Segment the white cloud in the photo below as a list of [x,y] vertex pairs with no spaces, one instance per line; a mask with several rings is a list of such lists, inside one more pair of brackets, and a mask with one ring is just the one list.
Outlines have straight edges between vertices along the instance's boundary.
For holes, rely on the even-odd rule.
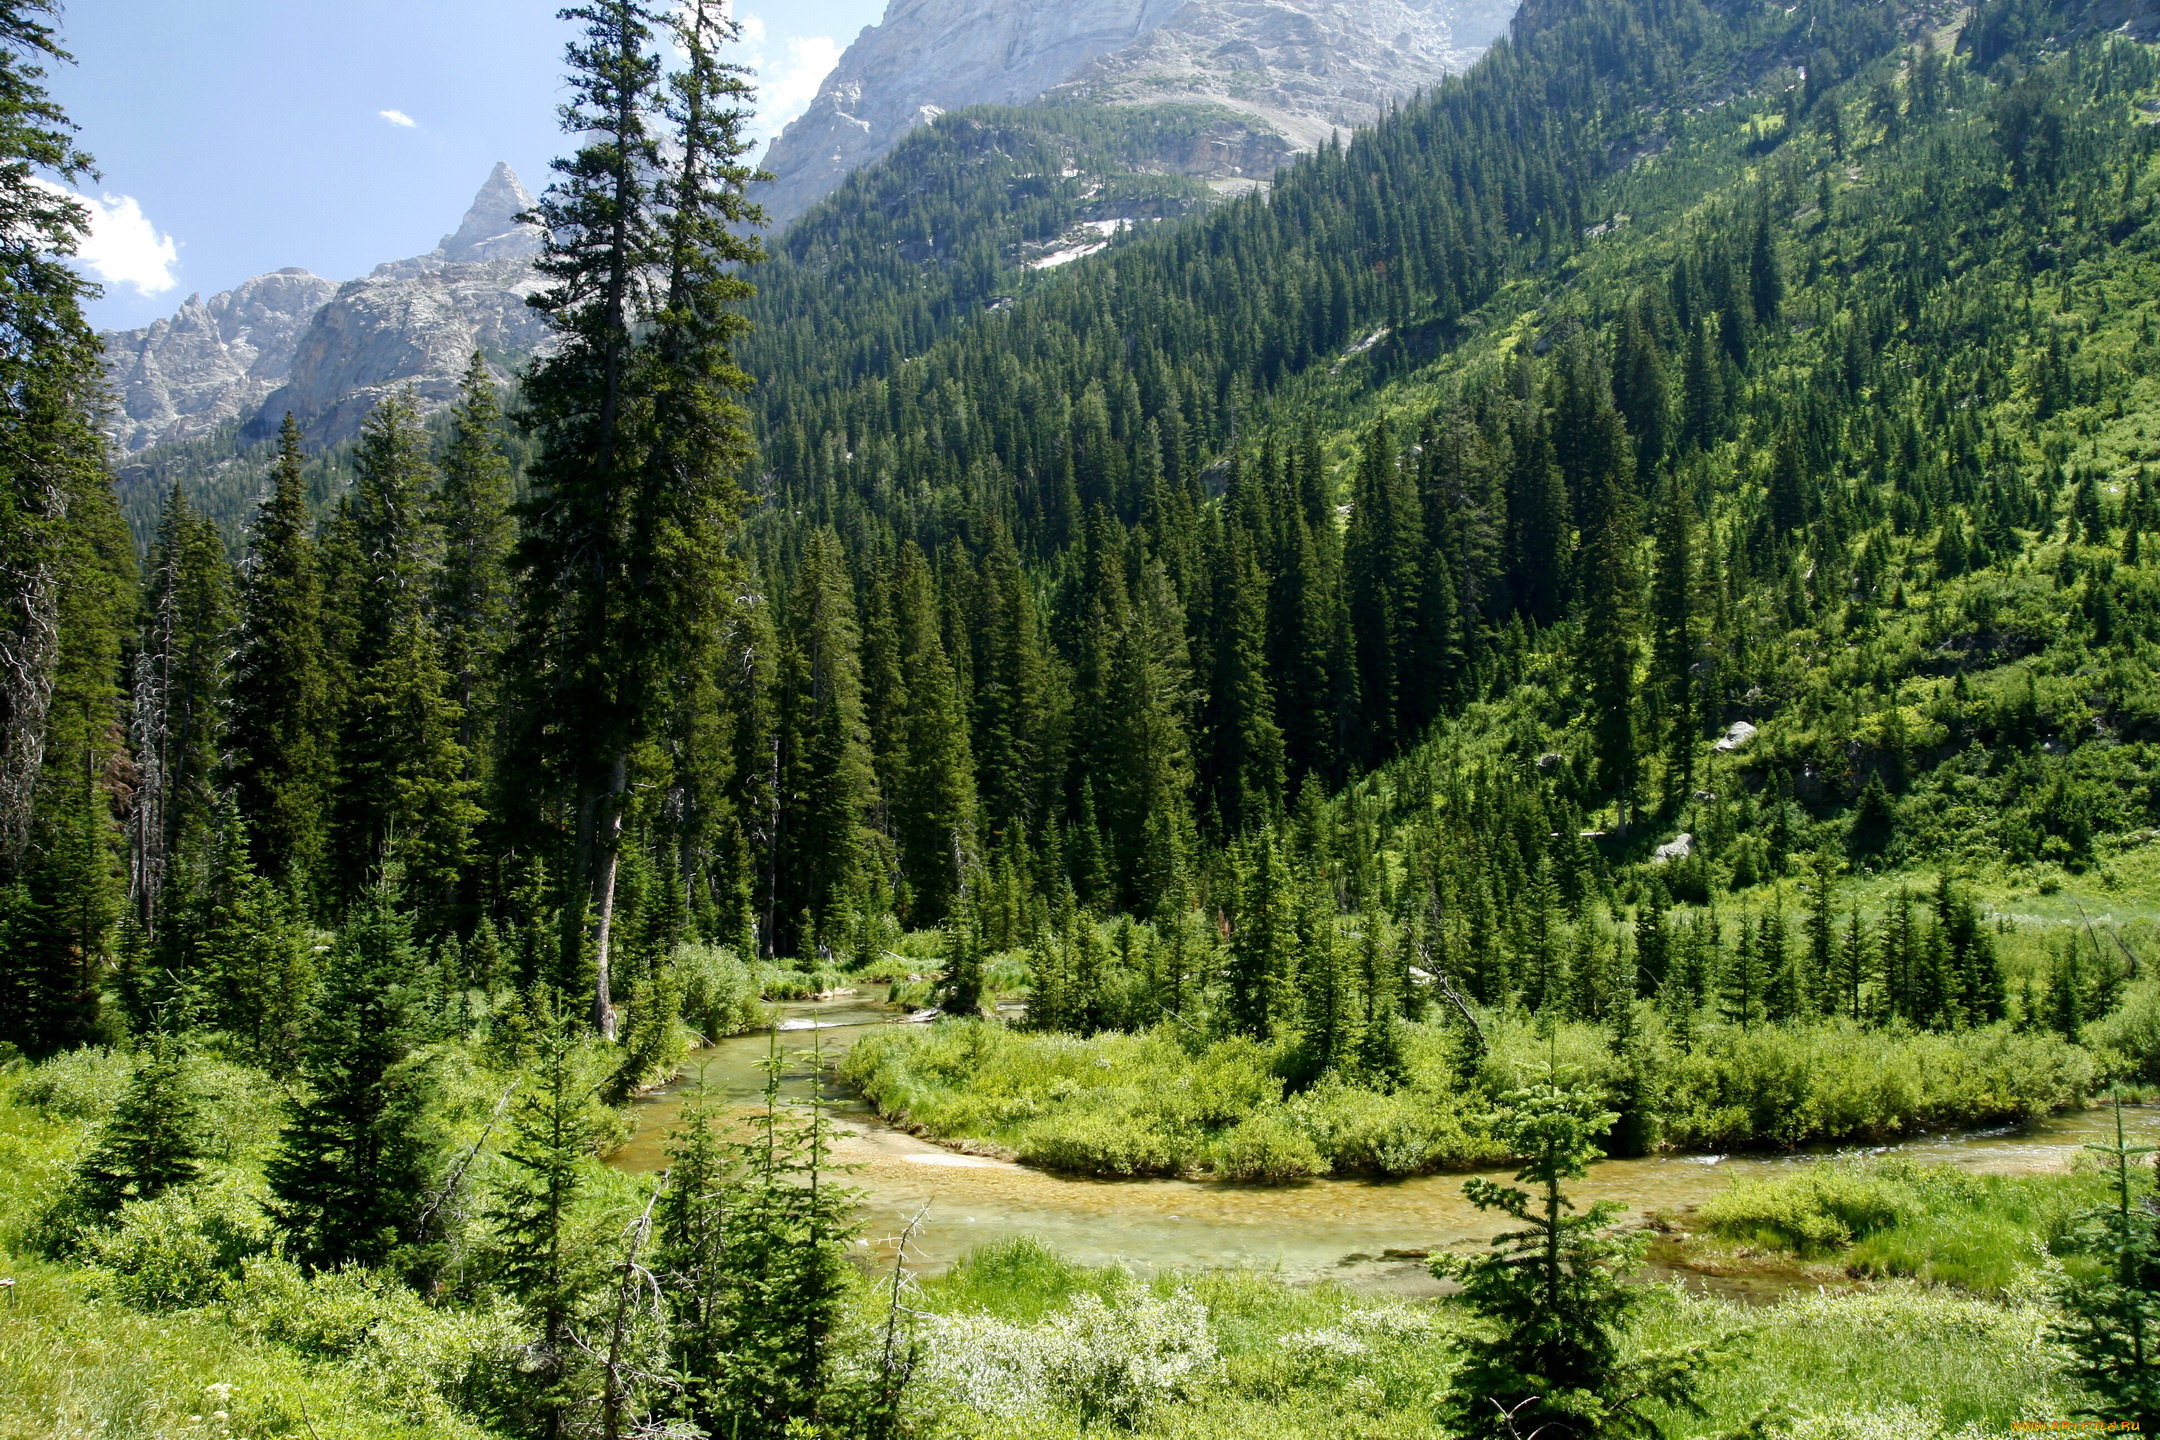
[[772,137],[806,110],[817,95],[821,84],[839,62],[843,47],[828,35],[787,38],[785,60],[777,60],[761,54],[749,60],[759,77],[758,113],[753,130],[760,139]]
[[379,111],[380,117],[395,127],[404,128],[415,128],[417,122],[401,111],[396,109],[386,109]]
[[740,0],[731,0],[724,10],[741,27],[737,43],[726,58],[747,67],[756,77],[757,96],[754,116],[746,131],[754,146],[764,144],[809,107],[824,80],[836,66],[845,47],[830,36],[784,34],[776,38],[763,15],[743,11]]
[[89,231],[78,246],[76,259],[107,284],[132,286],[142,296],[154,296],[173,289],[178,282],[174,269],[178,262],[177,243],[170,235],[159,233],[133,196],[105,194],[101,197],[83,196],[41,178],[34,182],[55,193],[68,195],[82,205],[90,220]]

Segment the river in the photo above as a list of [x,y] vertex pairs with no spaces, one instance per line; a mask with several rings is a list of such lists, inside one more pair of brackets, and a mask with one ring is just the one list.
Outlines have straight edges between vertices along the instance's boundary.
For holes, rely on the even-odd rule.
[[[836,1158],[862,1193],[867,1249],[880,1249],[919,1214],[911,1246],[912,1263],[933,1270],[984,1244],[1027,1234],[1088,1265],[1121,1265],[1137,1273],[1213,1267],[1266,1267],[1295,1282],[1331,1278],[1363,1290],[1427,1294],[1438,1288],[1425,1269],[1423,1252],[1480,1243],[1502,1228],[1499,1218],[1477,1211],[1462,1196],[1463,1172],[1394,1180],[1318,1179],[1287,1186],[1244,1186],[1206,1180],[1101,1180],[1060,1175],[1001,1160],[962,1154],[892,1128],[857,1097],[830,1087],[819,1091],[837,1130]],[[820,1045],[829,1068],[858,1036],[894,1020],[894,1012],[861,1000],[843,999],[776,1006],[789,1029],[735,1037],[691,1054],[682,1080],[640,1098],[638,1132],[611,1160],[629,1172],[650,1171],[663,1164],[664,1132],[689,1094],[701,1086],[714,1100],[735,1105],[754,1100],[765,1084],[761,1065],[776,1041],[786,1061],[782,1097],[800,1105],[811,1098],[812,1065],[793,1056]],[[1571,1192],[1581,1201],[1616,1199],[1630,1210],[1679,1218],[1741,1176],[1767,1174],[1807,1157],[1667,1155],[1600,1162]],[[2032,1173],[2066,1168],[2081,1145],[2113,1137],[2110,1113],[2096,1109],[1989,1132],[1914,1137],[1885,1151],[1988,1173]],[[1740,1298],[1765,1299],[1820,1275],[1771,1264],[1717,1277],[1665,1264],[1674,1251],[1661,1243],[1650,1270]],[[2160,1112],[2139,1108],[2126,1112],[2143,1144],[2160,1137]]]

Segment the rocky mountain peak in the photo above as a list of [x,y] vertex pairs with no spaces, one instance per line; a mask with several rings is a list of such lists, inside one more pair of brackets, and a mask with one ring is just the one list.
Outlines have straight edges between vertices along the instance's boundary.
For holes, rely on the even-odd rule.
[[1252,129],[1281,137],[1287,151],[1311,149],[1331,133],[1371,122],[1388,106],[1471,64],[1506,27],[1515,0],[890,0],[882,22],[861,32],[825,81],[813,105],[774,140],[763,161],[776,180],[757,197],[782,226],[838,187],[850,172],[883,156],[909,132],[945,111],[980,104],[1021,104],[1048,95],[1111,103],[1206,102],[1240,113]]
[[207,301],[192,295],[174,316],[141,329],[103,334],[107,376],[119,402],[108,429],[119,450],[131,454],[157,444],[197,438],[237,419],[251,438],[272,433],[288,408],[302,421],[311,447],[349,437],[376,400],[388,390],[412,386],[426,407],[448,402],[475,348],[487,353],[500,374],[547,342],[544,323],[524,302],[539,284],[531,260],[541,251],[541,233],[516,219],[534,200],[508,165],[497,162],[456,229],[429,254],[384,263],[366,277],[340,284],[292,267],[257,276]]
[[505,162],[497,162],[456,231],[442,238],[436,253],[450,263],[465,263],[533,255],[540,251],[540,236],[536,228],[519,222],[518,217],[531,209],[536,201]]

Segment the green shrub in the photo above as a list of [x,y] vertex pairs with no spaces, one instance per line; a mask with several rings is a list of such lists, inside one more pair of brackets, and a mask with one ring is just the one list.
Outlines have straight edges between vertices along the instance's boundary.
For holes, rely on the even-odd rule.
[[1693,1050],[1666,1060],[1666,1136],[1682,1149],[1890,1139],[1925,1128],[1972,1126],[2024,1120],[2082,1101],[2093,1081],[2091,1056],[2053,1035],[2015,1033],[2007,1024],[1954,1032],[1871,1030],[1839,1021],[1787,1026],[1711,1026],[1698,1032]]
[[1700,1207],[1699,1218],[1715,1232],[1732,1239],[1772,1245],[1810,1256],[1839,1251],[1857,1239],[1899,1223],[1916,1208],[1911,1196],[1883,1177],[1842,1164],[1800,1166],[1795,1173],[1766,1180],[1743,1181]]
[[229,1174],[169,1191],[153,1200],[130,1202],[121,1208],[117,1226],[109,1230],[88,1230],[82,1233],[83,1258],[107,1272],[113,1293],[131,1305],[146,1310],[191,1308],[221,1301],[230,1294],[248,1259],[268,1251],[272,1234],[263,1213],[258,1185],[243,1176]]
[[760,993],[765,1000],[790,1001],[810,999],[846,985],[848,977],[838,970],[825,966],[814,967],[808,970],[777,964],[759,966],[756,972]]
[[977,1313],[928,1317],[930,1343],[924,1380],[934,1395],[985,1415],[1014,1418],[1048,1411],[1073,1417],[1084,1427],[1105,1421],[1128,1428],[1158,1408],[1195,1398],[1200,1384],[1216,1367],[1217,1349],[1206,1306],[1185,1290],[1163,1296],[1130,1286],[1108,1298],[1083,1290],[1063,1309],[1027,1326]]
[[1285,1183],[1325,1173],[1328,1166],[1310,1135],[1273,1107],[1250,1116],[1219,1138],[1213,1148],[1213,1170],[1222,1178],[1235,1181],[1269,1184]]
[[2089,1024],[2083,1030],[2083,1040],[2093,1050],[2109,1078],[2143,1085],[2160,1085],[2160,981],[2145,980],[2128,987],[2118,1008],[2105,1017]]
[[305,1274],[281,1257],[263,1255],[246,1260],[239,1281],[228,1287],[228,1310],[237,1328],[315,1360],[341,1362],[360,1383],[371,1403],[422,1418],[453,1407],[470,1415],[509,1415],[520,1406],[517,1364],[525,1335],[512,1313],[499,1309],[433,1307],[407,1286],[378,1271],[352,1269]]
[[18,1100],[52,1119],[99,1122],[110,1116],[133,1072],[133,1062],[125,1052],[105,1047],[89,1047],[55,1055],[30,1068],[20,1081],[16,1093]]
[[1287,1108],[1335,1173],[1398,1177],[1504,1161],[1506,1148],[1490,1136],[1483,1096],[1422,1084],[1385,1094],[1330,1078],[1287,1102]]
[[681,991],[681,1011],[684,1021],[708,1043],[755,1029],[767,1023],[767,1013],[760,1000],[760,987],[756,975],[729,947],[687,943],[676,950],[674,964]]
[[1020,1133],[1017,1151],[1023,1161],[1048,1169],[1079,1174],[1122,1177],[1178,1174],[1188,1168],[1192,1158],[1189,1144],[1127,1111],[1106,1108],[1062,1111],[1033,1122]]

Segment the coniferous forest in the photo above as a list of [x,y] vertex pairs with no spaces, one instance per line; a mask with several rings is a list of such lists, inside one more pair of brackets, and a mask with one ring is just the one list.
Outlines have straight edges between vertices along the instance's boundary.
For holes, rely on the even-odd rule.
[[[2062,1418],[2160,1424],[2160,1219],[2149,1136],[2160,1059],[2160,53],[2087,0],[1532,0],[1475,67],[1230,199],[1155,162],[1216,132],[1207,106],[1049,103],[943,114],[780,234],[765,229],[745,130],[759,100],[723,4],[593,0],[568,11],[563,155],[536,210],[549,347],[500,389],[480,354],[447,412],[392,394],[350,444],[196,442],[117,474],[77,248],[88,219],[48,183],[93,173],[46,72],[69,61],[52,4],[0,4],[0,1271],[0,1436],[1268,1436],[1961,1436]],[[885,1236],[876,1135],[932,1164],[1183,1189],[1163,1203],[1279,1216],[1447,1198],[1401,1231],[1393,1289],[1201,1262],[1095,1266],[1022,1234],[972,1249],[938,1239],[938,1201]],[[902,1017],[802,1058],[792,1035],[842,995]],[[705,1076],[748,1044],[768,1058],[738,1093]],[[1083,222],[1111,243],[1069,265],[1039,259]],[[1981,1142],[2014,1130],[2054,1158],[1997,1165]]]

